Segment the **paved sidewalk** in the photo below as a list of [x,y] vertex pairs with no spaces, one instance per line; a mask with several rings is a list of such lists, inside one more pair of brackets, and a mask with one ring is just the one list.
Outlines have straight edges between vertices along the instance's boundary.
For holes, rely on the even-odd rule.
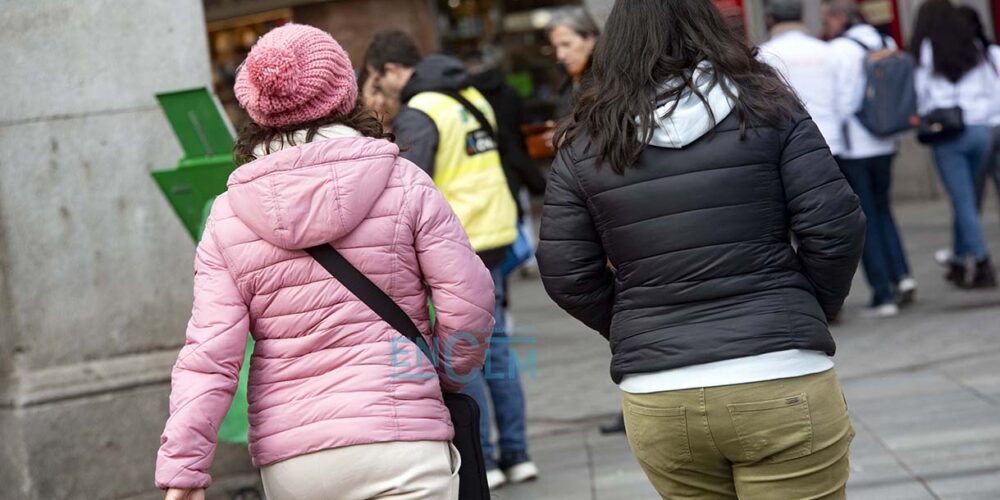
[[[943,202],[898,206],[897,214],[915,276],[921,284],[917,302],[897,318],[869,321],[858,316],[870,293],[859,273],[841,323],[833,329],[840,348],[836,360],[858,434],[853,447],[850,498],[859,500],[1000,499],[1000,291],[966,292],[947,288],[932,257],[934,250],[950,246],[950,208]],[[608,374],[608,348],[604,340],[561,313],[545,295],[538,281],[512,282],[512,312],[519,335],[537,337],[537,370],[524,376],[532,454],[543,473],[538,482],[506,487],[495,492],[494,499],[656,499],[622,436],[599,436],[595,427],[618,410],[619,398]],[[991,249],[1000,253],[1000,225],[995,204],[989,203],[986,223]]]

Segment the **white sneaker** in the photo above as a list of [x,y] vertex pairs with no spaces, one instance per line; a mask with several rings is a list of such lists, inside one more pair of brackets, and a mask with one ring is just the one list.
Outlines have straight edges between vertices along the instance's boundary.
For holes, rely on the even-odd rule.
[[488,486],[491,491],[497,489],[501,487],[507,483],[507,478],[503,471],[497,468],[488,470],[486,474]]
[[900,311],[898,306],[892,302],[868,308],[861,313],[862,317],[869,318],[887,318],[897,316]]
[[903,305],[912,303],[914,301],[918,285],[917,281],[913,278],[907,277],[900,281],[897,285],[897,289],[899,296],[899,302]]
[[515,484],[537,479],[539,475],[539,471],[537,467],[531,460],[517,464],[505,470],[506,477],[508,481]]
[[949,249],[938,249],[934,254],[934,259],[936,263],[942,266],[948,266],[952,262],[953,258],[953,252]]

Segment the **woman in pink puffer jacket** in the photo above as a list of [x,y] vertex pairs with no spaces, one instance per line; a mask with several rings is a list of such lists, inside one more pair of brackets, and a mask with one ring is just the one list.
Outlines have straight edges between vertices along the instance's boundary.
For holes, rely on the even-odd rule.
[[[398,147],[383,138],[381,126],[370,111],[357,104],[357,86],[349,58],[333,38],[316,28],[292,24],[273,30],[257,42],[237,78],[236,95],[253,120],[237,140],[237,156],[252,160],[231,174],[228,191],[216,200],[196,255],[193,310],[186,341],[173,371],[170,410],[157,459],[156,483],[170,499],[201,498],[211,481],[208,471],[215,450],[217,429],[231,403],[249,330],[256,341],[248,388],[251,456],[261,471],[267,498],[457,498],[457,455],[450,443],[454,433],[441,391],[458,391],[464,375],[480,370],[493,321],[494,297],[490,275],[472,249],[458,219],[426,173],[400,157]],[[402,306],[440,354],[433,366],[411,342],[391,328],[302,249],[330,242],[349,261]],[[428,298],[436,308],[436,326],[429,328]]]

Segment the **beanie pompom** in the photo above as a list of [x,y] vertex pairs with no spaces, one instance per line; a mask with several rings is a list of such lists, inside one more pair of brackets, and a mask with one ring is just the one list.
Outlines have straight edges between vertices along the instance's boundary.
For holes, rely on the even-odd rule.
[[296,58],[294,52],[288,49],[280,47],[261,47],[249,55],[246,61],[246,72],[262,95],[278,97],[292,95],[298,88],[298,71]]
[[314,27],[292,23],[274,29],[262,36],[254,45],[236,76],[234,91],[237,100],[255,122],[266,127],[281,127],[310,122],[333,113],[346,114],[355,106],[358,91],[356,77],[347,53],[328,33]]

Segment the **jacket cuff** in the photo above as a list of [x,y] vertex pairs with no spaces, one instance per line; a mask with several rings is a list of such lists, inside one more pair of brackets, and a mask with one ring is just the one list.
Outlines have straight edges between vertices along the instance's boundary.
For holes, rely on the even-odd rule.
[[207,488],[212,484],[212,479],[210,475],[206,473],[188,469],[180,465],[166,464],[161,462],[157,466],[155,476],[155,481],[156,487],[162,490],[166,490],[171,488],[186,489],[202,489]]

